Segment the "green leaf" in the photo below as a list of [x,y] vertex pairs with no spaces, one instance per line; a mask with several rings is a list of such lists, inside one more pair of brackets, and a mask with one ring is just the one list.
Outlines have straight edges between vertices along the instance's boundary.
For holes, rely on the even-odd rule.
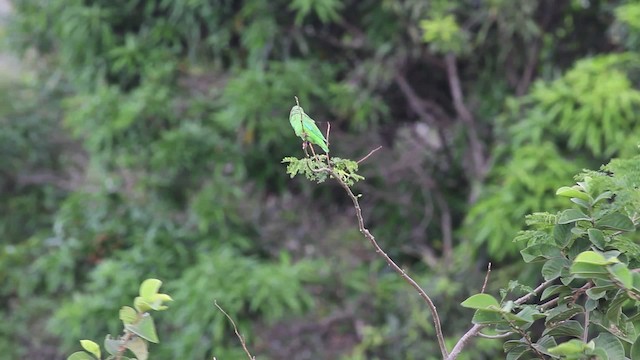
[[104,346],[105,350],[110,354],[113,355],[117,354],[121,346],[124,344],[122,340],[112,338],[110,334],[105,337]]
[[508,351],[506,355],[505,360],[517,360],[521,359],[523,355],[530,352],[530,349],[525,345],[519,345],[514,347],[509,350]]
[[564,321],[570,319],[579,314],[584,313],[584,308],[579,305],[573,305],[561,304],[554,308],[548,312],[547,317],[545,324],[548,326],[554,326],[554,325]]
[[596,227],[600,228],[618,230],[623,231],[630,232],[635,230],[635,226],[629,217],[625,215],[618,213],[613,213],[604,216],[595,222]]
[[585,263],[597,265],[607,265],[620,262],[617,258],[613,257],[607,260],[602,254],[592,251],[586,251],[581,253],[574,259],[574,263]]
[[567,294],[571,292],[571,288],[568,287],[563,285],[552,285],[543,290],[543,291],[541,295],[540,300],[544,300],[555,294],[559,294],[559,296],[563,296],[563,294]]
[[138,360],[147,360],[148,356],[148,346],[146,342],[142,338],[136,337],[126,343],[126,347],[133,352]]
[[606,294],[606,290],[611,290],[611,288],[615,288],[615,286],[610,287],[608,286],[605,286],[601,287],[593,287],[587,290],[586,292],[587,296],[591,299],[596,300],[603,298]]
[[562,254],[559,249],[555,246],[547,244],[535,244],[521,250],[521,255],[525,262],[529,262],[547,259],[562,257]]
[[472,323],[477,324],[493,325],[498,324],[508,324],[508,322],[502,317],[502,313],[498,311],[478,309],[475,313],[472,319]]
[[543,336],[532,346],[540,352],[547,355],[551,355],[548,351],[549,348],[557,346],[557,344],[554,338],[550,336]]
[[613,193],[610,191],[606,191],[597,196],[593,202],[594,205],[598,203],[600,201],[605,199],[609,199],[612,197]]
[[544,265],[542,269],[542,274],[545,280],[548,281],[557,278],[561,276],[562,269],[569,264],[567,260],[563,258],[555,258],[547,261]]
[[137,320],[138,314],[135,309],[132,308],[128,306],[124,306],[120,309],[119,316],[120,320],[124,322],[122,323],[129,324],[133,323]]
[[632,360],[633,359],[640,359],[640,336],[638,336],[633,343],[630,354]]
[[140,289],[140,295],[143,299],[149,303],[153,301],[153,296],[157,294],[159,289],[162,284],[162,281],[155,279],[147,279],[141,284]]
[[574,263],[570,269],[571,273],[577,278],[598,279],[602,279],[606,280],[610,278],[610,274],[605,266],[586,263]]
[[137,311],[141,313],[144,313],[152,309],[152,306],[143,298],[139,296],[134,299],[134,306]]
[[559,223],[557,224],[567,224],[582,220],[591,221],[591,218],[579,210],[575,209],[568,209],[564,211],[563,211],[559,217],[557,222]]
[[566,197],[572,198],[576,198],[589,202],[591,202],[591,197],[587,194],[579,190],[572,187],[565,187],[567,186],[559,188],[556,192],[556,195]]
[[68,360],[95,360],[95,358],[88,353],[83,351],[79,351],[70,355],[67,359]]
[[572,237],[571,229],[576,225],[572,223],[567,224],[555,224],[553,231],[553,236],[556,243],[563,248],[567,246]]
[[591,207],[590,203],[588,203],[588,202],[578,198],[571,198],[571,201],[576,204],[586,209],[590,209]]
[[573,339],[567,342],[559,344],[558,346],[548,349],[549,353],[553,355],[568,356],[574,355],[583,354],[584,350],[588,349],[587,344],[579,340]]
[[148,314],[144,314],[138,323],[132,324],[125,324],[126,329],[147,340],[154,343],[158,343],[159,341],[155,328],[153,318]]
[[623,263],[619,263],[613,265],[608,268],[611,274],[615,280],[621,284],[624,288],[628,290],[633,288],[633,278],[632,274],[625,264],[621,264]]
[[623,346],[619,339],[613,335],[607,332],[603,332],[593,340],[595,344],[596,348],[600,348],[604,350],[610,359],[625,359],[625,351]]
[[500,306],[499,302],[492,296],[488,294],[475,294],[467,299],[460,305],[467,308],[488,310],[492,309],[499,310]]
[[542,335],[558,336],[581,337],[584,331],[583,327],[581,323],[575,320],[565,320],[567,321],[562,321],[553,326],[548,326],[545,330]]
[[598,229],[594,228],[590,228],[587,230],[589,239],[595,246],[601,250],[604,250],[606,243],[604,235],[602,231]]
[[100,359],[101,355],[101,353],[100,348],[98,344],[90,340],[80,340],[80,343],[83,348],[88,352],[92,354],[97,358]]

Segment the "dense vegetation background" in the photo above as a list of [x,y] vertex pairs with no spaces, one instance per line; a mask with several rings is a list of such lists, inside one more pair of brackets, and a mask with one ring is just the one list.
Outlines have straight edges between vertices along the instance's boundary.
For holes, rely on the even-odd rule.
[[[528,212],[557,210],[564,204],[552,194],[583,168],[596,168],[610,158],[635,155],[640,134],[640,1],[538,0],[377,1],[359,0],[230,1],[226,0],[15,0],[1,35],[4,45],[20,57],[19,67],[3,69],[0,81],[0,325],[0,358],[61,359],[78,347],[77,340],[119,333],[118,308],[130,302],[143,278],[158,277],[176,302],[157,318],[161,344],[152,348],[153,359],[236,359],[244,356],[226,320],[213,306],[214,297],[236,320],[256,355],[276,359],[410,359],[439,357],[430,317],[420,299],[375,256],[355,228],[352,207],[334,183],[318,186],[287,177],[280,160],[302,152],[286,119],[295,94],[323,129],[330,121],[332,154],[357,159],[381,144],[383,149],[361,166],[366,180],[357,186],[369,225],[384,248],[418,279],[435,300],[452,343],[468,326],[472,312],[459,307],[459,302],[481,287],[488,260],[494,262],[490,288],[494,291],[515,278],[533,281],[537,270],[518,261],[521,244],[512,241]],[[477,340],[468,359],[501,358],[500,341]]]

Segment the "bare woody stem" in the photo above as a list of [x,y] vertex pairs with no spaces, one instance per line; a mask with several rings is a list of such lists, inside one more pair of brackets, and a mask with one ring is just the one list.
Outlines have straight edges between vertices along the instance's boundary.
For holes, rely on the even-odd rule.
[[255,360],[255,357],[251,355],[246,345],[246,343],[244,339],[241,334],[240,334],[234,321],[228,313],[220,306],[218,304],[216,300],[214,300],[214,305],[225,315],[232,325],[234,329],[234,331],[237,337],[241,343],[243,349],[246,355],[248,356],[249,360]]
[[359,230],[367,240],[368,239],[377,252],[395,272],[417,291],[421,298],[426,302],[430,309],[433,319],[437,339],[443,359],[448,359],[448,353],[446,347],[439,317],[436,307],[431,299],[415,280],[414,280],[400,267],[384,252],[368,229],[365,227],[364,220],[358,198],[352,191],[348,185],[331,169],[323,169],[333,176],[344,189],[352,201],[355,209],[358,222]]
[[[446,359],[447,360],[455,360],[460,354],[463,349],[470,341],[474,337],[479,335],[481,330],[487,326],[483,325],[475,324],[460,338]],[[541,291],[552,283],[553,283],[553,280],[549,280],[544,282],[537,287],[531,292],[515,300],[514,303],[519,305],[523,304],[533,297],[537,295]]]

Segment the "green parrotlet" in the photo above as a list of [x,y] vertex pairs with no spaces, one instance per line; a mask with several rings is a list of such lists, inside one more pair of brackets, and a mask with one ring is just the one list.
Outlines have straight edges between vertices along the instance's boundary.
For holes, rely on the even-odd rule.
[[317,145],[328,154],[329,150],[327,141],[313,119],[310,118],[304,111],[302,107],[296,105],[291,108],[289,119],[290,123],[294,130],[296,135],[300,137],[304,141]]

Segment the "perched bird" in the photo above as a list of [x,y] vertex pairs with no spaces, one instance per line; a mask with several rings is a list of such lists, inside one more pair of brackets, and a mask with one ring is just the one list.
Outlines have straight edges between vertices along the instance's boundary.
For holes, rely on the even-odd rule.
[[318,145],[325,153],[329,153],[328,143],[324,136],[316,124],[314,120],[309,117],[300,106],[297,105],[292,107],[289,118],[291,126],[292,126],[297,136],[301,137],[304,142],[303,149],[307,142],[313,144]]

